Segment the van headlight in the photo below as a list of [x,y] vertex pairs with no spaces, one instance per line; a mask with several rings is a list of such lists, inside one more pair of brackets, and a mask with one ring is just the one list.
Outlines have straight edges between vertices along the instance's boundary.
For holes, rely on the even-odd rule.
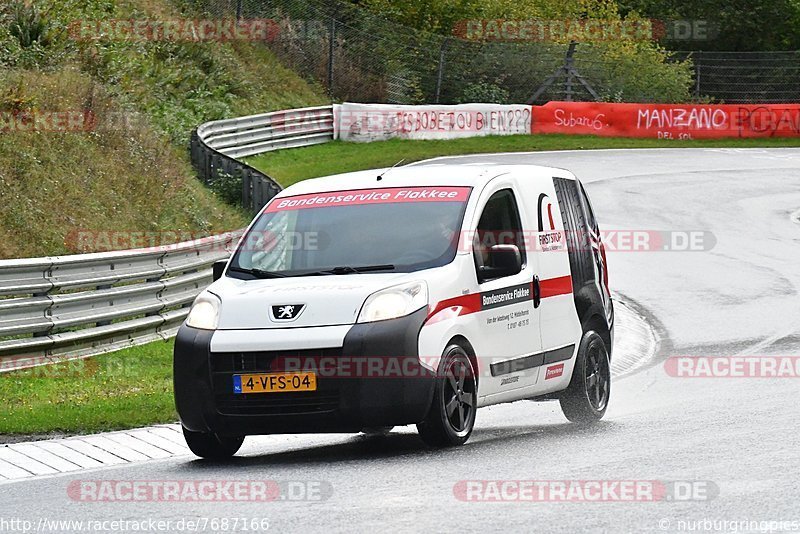
[[204,292],[196,298],[192,306],[186,319],[186,325],[194,328],[208,330],[215,330],[218,325],[219,313],[221,301],[217,296],[208,292]]
[[387,288],[372,294],[366,299],[359,315],[357,322],[362,323],[386,320],[405,316],[428,305],[428,291],[427,284],[423,281],[416,281]]

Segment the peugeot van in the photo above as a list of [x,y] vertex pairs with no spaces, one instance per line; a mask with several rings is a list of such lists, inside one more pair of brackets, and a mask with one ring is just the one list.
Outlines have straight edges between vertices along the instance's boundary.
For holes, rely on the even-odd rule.
[[245,232],[231,258],[214,266],[214,282],[197,297],[178,333],[174,351],[174,393],[187,444],[198,457],[221,458],[236,454],[246,435],[289,433],[374,432],[414,423],[422,439],[431,446],[463,445],[474,429],[477,408],[524,399],[558,400],[568,420],[586,424],[602,418],[609,402],[614,313],[609,290],[605,252],[594,212],[582,184],[567,170],[535,166],[426,164],[351,173],[303,181],[282,191],[261,210]]

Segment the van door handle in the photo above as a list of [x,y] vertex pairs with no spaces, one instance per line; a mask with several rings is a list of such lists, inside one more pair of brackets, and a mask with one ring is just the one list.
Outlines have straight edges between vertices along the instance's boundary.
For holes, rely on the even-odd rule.
[[538,308],[540,304],[541,296],[540,281],[538,276],[534,275],[533,280],[533,300],[534,308]]

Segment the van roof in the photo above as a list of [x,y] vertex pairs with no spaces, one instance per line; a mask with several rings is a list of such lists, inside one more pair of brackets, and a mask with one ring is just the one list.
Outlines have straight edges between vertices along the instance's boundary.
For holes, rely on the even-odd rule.
[[[465,164],[439,163],[434,162],[425,162],[392,168],[384,168],[345,173],[301,181],[282,191],[279,196],[289,196],[320,192],[394,187],[435,186],[467,186],[479,188],[498,176],[511,173],[533,180],[552,180],[553,176],[575,179],[571,173],[563,169],[534,165],[505,165],[486,163],[469,163]],[[380,180],[376,179],[380,175],[384,177]]]

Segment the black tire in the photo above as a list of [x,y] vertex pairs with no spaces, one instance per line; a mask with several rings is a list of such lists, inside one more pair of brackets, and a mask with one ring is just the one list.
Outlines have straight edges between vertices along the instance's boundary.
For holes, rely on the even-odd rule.
[[220,436],[214,433],[194,432],[183,427],[183,431],[184,437],[189,448],[194,454],[202,458],[218,460],[229,458],[233,456],[240,448],[244,440],[244,436]]
[[569,386],[560,397],[561,410],[570,422],[586,424],[599,421],[605,414],[610,396],[611,386],[610,367],[607,349],[602,338],[597,332],[590,330],[584,334],[579,347],[575,365]]
[[450,345],[445,351],[439,366],[432,405],[424,421],[417,425],[420,436],[425,443],[433,447],[444,447],[461,445],[467,441],[474,427],[477,404],[477,386],[475,373],[472,363],[463,348],[457,345]]

